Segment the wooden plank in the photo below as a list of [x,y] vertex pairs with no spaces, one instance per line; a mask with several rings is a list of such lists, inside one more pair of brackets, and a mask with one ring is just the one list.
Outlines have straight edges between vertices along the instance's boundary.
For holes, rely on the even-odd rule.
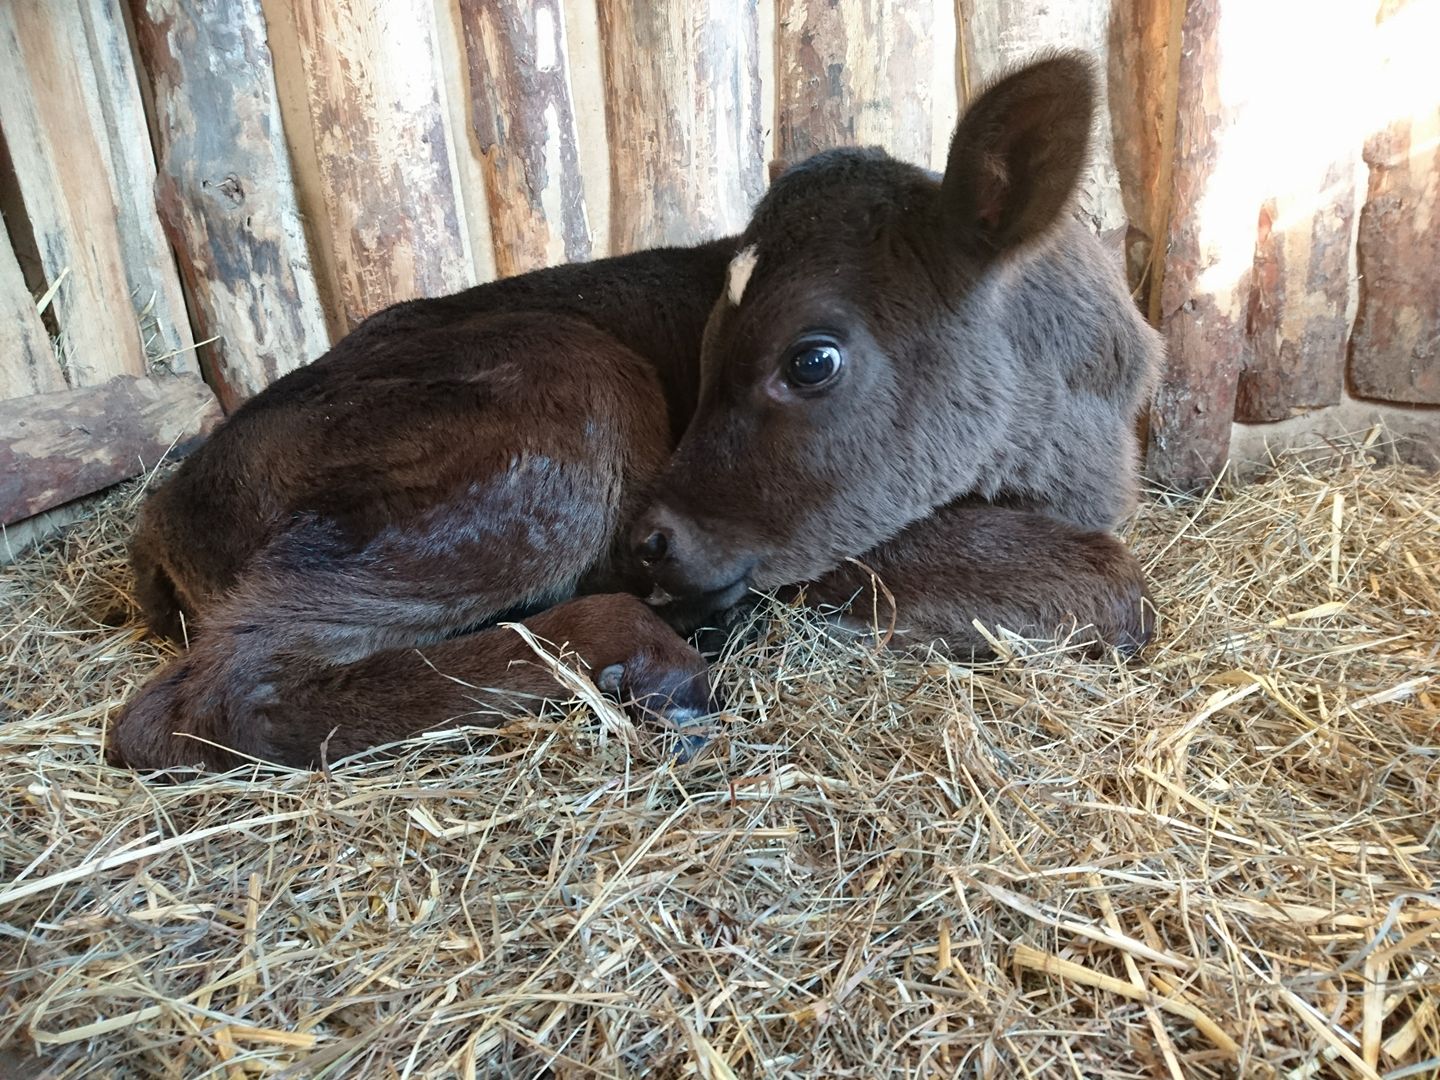
[[1440,83],[1435,78],[1433,40],[1438,24],[1434,6],[1411,0],[1383,0],[1379,21],[1384,67],[1371,100],[1389,105],[1364,147],[1364,160],[1369,169],[1367,198],[1360,215],[1357,257],[1360,279],[1360,300],[1350,356],[1350,385],[1357,396],[1401,403],[1440,405]]
[[126,276],[135,305],[142,313],[141,331],[150,365],[174,373],[199,371],[188,314],[174,259],[155,206],[156,169],[131,46],[119,0],[80,0],[77,19],[64,16],[75,54],[89,57],[96,97],[88,112],[103,123],[104,147],[110,159],[114,211]]
[[718,0],[599,0],[599,22],[605,73],[606,116],[611,148],[611,252],[621,253],[655,245],[689,243],[739,230],[763,188],[756,4]]
[[[448,130],[456,168],[457,192],[460,198],[462,226],[466,229],[474,276],[476,282],[487,282],[497,278],[483,153],[471,122],[471,91],[461,4],[471,0],[436,0],[436,43],[442,77]],[[566,64],[572,63],[567,47]],[[264,0],[274,5],[279,0]],[[567,24],[567,43],[570,36]]]
[[[1246,343],[1245,326],[1259,196],[1252,198],[1254,162],[1232,151],[1243,103],[1227,81],[1220,22],[1242,6],[1237,0],[1189,0],[1184,17],[1178,85],[1174,160],[1165,248],[1168,252],[1159,303],[1159,325],[1168,342],[1168,362],[1149,415],[1147,471],[1155,481],[1190,489],[1211,479],[1227,460],[1239,373]],[[1227,26],[1230,41],[1240,40]]]
[[584,261],[592,255],[568,67],[564,13],[560,0],[540,0],[522,5],[486,0],[459,0],[468,62],[471,121],[482,152],[496,270],[502,277],[568,261]]
[[580,166],[585,195],[593,258],[609,255],[611,191],[609,144],[606,125],[604,68],[599,29],[599,16],[595,0],[563,0],[566,38],[566,65],[572,89]]
[[433,5],[427,0],[352,0],[342,5],[326,0],[293,0],[294,18],[314,129],[315,146],[333,240],[344,329],[351,329],[369,314],[404,299],[450,293],[472,284],[475,277],[457,195],[435,44]]
[[0,227],[0,399],[64,389],[65,382],[51,347],[48,334],[37,312],[35,301],[30,295],[6,231]]
[[[1354,220],[1354,156],[1344,151],[1317,182],[1304,189],[1288,186],[1285,192],[1266,201],[1261,210],[1248,316],[1249,345],[1238,380],[1235,420],[1267,423],[1313,409],[1338,404],[1343,390],[1345,356],[1349,338],[1350,261]],[[1316,208],[1316,192],[1323,192],[1324,203]]]
[[197,0],[131,0],[137,40],[156,113],[157,198],[161,216],[193,303],[196,336],[219,340],[201,349],[201,366],[227,412],[285,372],[324,353],[329,343],[296,199],[277,106],[274,80],[258,0],[230,0],[223,4],[205,4]]
[[0,401],[0,522],[10,524],[105,488],[154,467],[171,451],[181,455],[212,429],[222,416],[211,390],[196,376],[121,377],[90,387]]
[[[1309,0],[1269,0],[1263,38],[1285,40],[1285,78],[1270,79],[1248,71],[1256,85],[1246,110],[1246,122],[1256,134],[1251,166],[1263,179],[1265,198],[1260,211],[1248,320],[1249,346],[1239,381],[1235,420],[1270,423],[1316,408],[1340,403],[1354,289],[1352,271],[1360,137],[1357,107],[1362,98],[1349,81],[1335,78],[1335,72],[1355,64],[1357,44],[1364,41],[1375,14],[1360,4],[1338,5],[1323,18],[1313,18]],[[1260,57],[1249,64],[1265,66],[1271,62]]]
[[849,0],[841,5],[828,0],[779,0],[776,48],[778,83],[776,95],[777,133],[776,157],[790,165],[819,151],[836,146],[879,145],[899,159],[929,166],[932,148],[931,73],[936,62],[932,29],[943,5],[933,0]]
[[[962,103],[972,100],[989,82],[1008,69],[1031,58],[1040,51],[1059,47],[1083,49],[1094,55],[1104,71],[1109,48],[1111,7],[1109,3],[1085,2],[1037,4],[1030,0],[957,0],[959,76]],[[1080,206],[1099,232],[1125,227],[1127,219],[1116,166],[1110,110],[1103,105],[1098,110],[1092,164],[1081,184]]]
[[98,97],[90,66],[75,45],[84,38],[75,8],[57,8],[44,0],[13,0],[0,6],[0,120],[47,283],[53,284],[69,271],[51,303],[63,338],[62,362],[69,385],[91,385],[119,374],[144,374],[146,364],[113,206],[114,185],[103,118],[91,112]]

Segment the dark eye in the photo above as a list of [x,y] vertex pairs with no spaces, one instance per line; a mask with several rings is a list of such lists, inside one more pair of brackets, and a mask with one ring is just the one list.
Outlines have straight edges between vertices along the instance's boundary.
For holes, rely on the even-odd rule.
[[842,367],[842,355],[836,346],[827,342],[810,342],[802,344],[790,355],[785,367],[785,378],[793,386],[806,389],[818,387],[834,378]]

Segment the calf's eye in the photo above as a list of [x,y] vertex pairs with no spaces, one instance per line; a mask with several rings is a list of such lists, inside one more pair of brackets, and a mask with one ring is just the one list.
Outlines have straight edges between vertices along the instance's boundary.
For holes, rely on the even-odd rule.
[[827,342],[808,342],[800,345],[792,352],[785,365],[785,378],[793,386],[804,389],[812,389],[823,385],[833,379],[839,372],[842,366],[842,355],[836,346]]

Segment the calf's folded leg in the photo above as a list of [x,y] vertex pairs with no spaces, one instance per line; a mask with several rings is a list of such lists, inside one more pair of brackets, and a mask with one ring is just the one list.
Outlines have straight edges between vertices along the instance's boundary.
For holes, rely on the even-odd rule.
[[[237,645],[230,634],[212,632],[161,672],[121,714],[108,735],[107,754],[110,763],[145,770],[195,764],[224,769],[247,757],[304,768],[318,763],[324,744],[328,761],[425,731],[531,710],[542,700],[568,697],[523,638],[510,627],[498,626],[427,645],[386,649],[345,664],[293,653],[273,655],[264,685],[249,684],[243,693],[222,683],[229,675],[224,659]],[[655,716],[681,727],[710,708],[706,661],[638,599],[619,593],[576,598],[523,620],[534,636],[572,651],[640,716]]]
[[1000,627],[1028,638],[1063,638],[1087,644],[1093,653],[1113,647],[1127,656],[1140,650],[1154,635],[1154,612],[1140,565],[1125,545],[1109,533],[1087,532],[1036,513],[965,500],[942,508],[861,557],[862,566],[848,562],[805,588],[809,603],[841,609],[837,622],[859,632],[886,631],[894,598],[895,645],[937,643],[956,656],[989,654],[990,642],[974,626],[975,619],[993,632]]

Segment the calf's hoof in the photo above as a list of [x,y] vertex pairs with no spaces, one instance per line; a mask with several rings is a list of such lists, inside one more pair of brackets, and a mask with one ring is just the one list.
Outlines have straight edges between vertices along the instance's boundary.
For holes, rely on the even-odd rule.
[[597,687],[621,702],[633,718],[644,727],[672,733],[680,760],[689,760],[707,744],[709,732],[702,720],[714,712],[708,664],[702,655],[638,597],[623,592],[579,596],[526,621],[526,625],[549,640],[566,642],[592,670]]
[[1106,629],[1092,648],[1092,654],[1106,655],[1112,649],[1123,659],[1128,661],[1138,656],[1154,640],[1157,618],[1157,610],[1137,567],[1137,577],[1119,591]]
[[187,716],[185,697],[192,674],[190,658],[183,657],[172,661],[123,708],[110,726],[105,744],[105,760],[111,765],[143,772],[196,766],[215,767],[218,750],[201,739],[206,737]]
[[639,650],[626,662],[608,665],[597,674],[596,683],[601,690],[620,701],[636,721],[650,727],[658,727],[674,744],[677,759],[682,763],[692,760],[708,745],[714,729],[707,721],[715,710],[706,664],[696,651],[687,647],[683,651],[672,647],[662,651],[649,648]]

